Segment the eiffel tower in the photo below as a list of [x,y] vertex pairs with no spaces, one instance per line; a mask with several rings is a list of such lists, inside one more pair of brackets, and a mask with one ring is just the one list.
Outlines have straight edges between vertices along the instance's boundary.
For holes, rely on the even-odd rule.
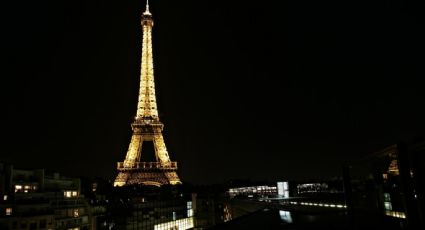
[[[143,40],[141,67],[141,76],[137,115],[132,125],[133,134],[131,140],[124,162],[118,162],[117,168],[118,173],[113,186],[137,185],[138,184],[158,186],[169,184],[173,185],[178,184],[182,184],[177,174],[177,162],[172,162],[169,157],[163,138],[162,132],[164,125],[159,121],[156,99],[154,77],[152,47],[152,30],[154,22],[151,14],[149,10],[149,3],[147,0],[146,9],[142,16]],[[146,141],[152,141],[154,146],[156,162],[140,162],[142,151],[142,144]]]

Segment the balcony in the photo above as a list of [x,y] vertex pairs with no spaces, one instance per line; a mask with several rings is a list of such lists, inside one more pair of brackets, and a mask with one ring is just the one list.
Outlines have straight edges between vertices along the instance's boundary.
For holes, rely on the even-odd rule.
[[158,169],[162,170],[165,169],[172,170],[176,170],[177,168],[177,162],[159,163],[161,162],[135,162],[133,165],[129,166],[130,165],[124,166],[124,162],[118,162],[117,167],[118,170],[140,170],[147,169],[145,170],[152,169]]

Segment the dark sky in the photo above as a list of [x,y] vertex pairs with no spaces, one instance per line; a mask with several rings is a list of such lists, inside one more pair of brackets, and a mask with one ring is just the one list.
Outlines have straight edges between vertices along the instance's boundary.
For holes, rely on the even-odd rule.
[[[155,18],[154,37],[154,53],[156,86],[161,119],[165,125],[164,135],[172,159],[179,162],[182,180],[196,183],[213,183],[235,178],[278,179],[326,178],[338,175],[342,162],[356,159],[393,143],[420,139],[425,136],[424,27],[423,6],[399,1],[318,1],[238,0],[234,1],[190,0],[151,0],[151,10]],[[136,113],[141,47],[140,15],[144,8],[144,0],[105,1],[64,0],[60,1],[10,1],[2,4],[1,35],[1,126],[0,161],[11,162],[18,167],[45,168],[71,175],[99,176],[113,178],[116,173],[116,161],[123,161],[131,136],[131,123]]]

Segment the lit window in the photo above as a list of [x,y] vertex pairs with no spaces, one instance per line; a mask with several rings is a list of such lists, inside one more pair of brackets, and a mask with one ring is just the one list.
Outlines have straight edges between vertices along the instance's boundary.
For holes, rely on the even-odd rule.
[[72,194],[71,191],[66,191],[65,190],[64,195],[66,198],[71,198]]
[[388,174],[384,173],[385,174],[382,174],[384,180],[387,180],[388,178]]
[[4,200],[5,202],[8,198],[7,194],[6,196],[5,194],[3,198]]
[[72,197],[77,197],[77,191],[72,191]]
[[194,210],[190,209],[188,210],[187,211],[187,217],[192,217],[193,215],[193,211]]
[[6,216],[8,216],[12,215],[12,208],[6,208]]
[[78,209],[74,209],[73,214],[74,217],[79,217],[79,210]]
[[22,189],[22,185],[15,185],[15,193],[18,192],[20,192]]
[[384,202],[385,211],[386,210],[391,211],[392,210],[392,206],[391,202]]
[[97,188],[97,183],[93,183],[92,186],[92,192],[96,192]]

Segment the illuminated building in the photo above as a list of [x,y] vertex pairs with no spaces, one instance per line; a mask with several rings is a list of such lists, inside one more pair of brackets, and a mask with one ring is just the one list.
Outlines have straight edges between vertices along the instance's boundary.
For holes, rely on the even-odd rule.
[[0,193],[4,199],[0,201],[0,229],[67,229],[89,230],[92,229],[90,208],[84,197],[81,194],[81,183],[79,178],[67,178],[62,176],[57,173],[50,174],[46,174],[44,169],[28,170],[16,169],[11,165],[0,164]]
[[114,229],[134,229],[145,230],[192,229],[195,225],[193,201],[191,197],[187,196],[174,195],[170,194],[166,195],[150,191],[143,194],[143,198],[137,197],[132,195],[128,197],[124,193],[117,196],[118,199],[111,199],[119,202],[112,202],[108,206],[111,218],[107,224],[107,225],[112,226],[109,224],[113,223]]
[[420,226],[425,227],[425,204],[424,199],[425,157],[425,142],[409,146],[404,144],[393,145],[371,154],[361,161],[353,162],[345,168],[344,175],[344,185],[347,189],[346,193],[348,209],[353,213],[360,213],[372,216],[377,216],[376,219],[383,216],[387,218],[398,220],[401,224],[409,226]]
[[286,180],[285,182],[277,182],[278,196],[282,198],[289,198],[289,184]]
[[[159,121],[157,106],[155,90],[152,43],[152,30],[154,23],[152,16],[149,10],[149,5],[147,1],[146,9],[142,16],[143,38],[143,44],[141,66],[141,76],[137,112],[135,119],[132,125],[133,134],[131,140],[124,162],[118,162],[118,173],[113,186],[119,186],[141,184],[159,186],[166,184],[172,184],[170,185],[180,184],[181,182],[177,174],[177,162],[171,162],[163,137],[162,132],[164,125]],[[156,162],[141,162],[142,144],[147,141],[152,141],[154,146]]]
[[277,187],[275,186],[252,186],[248,187],[244,187],[234,188],[229,189],[228,193],[230,197],[241,196],[246,196],[250,197],[259,196],[273,196],[277,195]]

